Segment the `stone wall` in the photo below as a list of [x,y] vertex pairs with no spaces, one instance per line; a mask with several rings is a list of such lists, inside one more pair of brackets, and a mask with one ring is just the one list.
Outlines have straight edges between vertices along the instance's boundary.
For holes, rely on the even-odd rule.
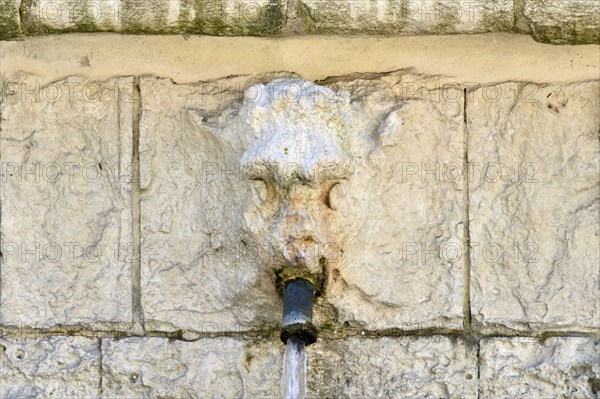
[[350,1],[336,0],[152,0],[136,1],[124,0],[1,0],[0,5],[0,39],[65,32],[112,32],[158,34],[180,34],[272,36],[306,34],[400,35],[505,32],[530,34],[538,41],[557,44],[575,44],[596,43],[600,42],[600,5],[595,0],[394,0],[386,1],[354,0]]
[[[310,397],[461,398],[600,398],[600,246],[599,235],[600,84],[597,46],[555,47],[508,35],[441,38],[419,38],[433,47],[411,48],[414,39],[336,39],[333,48],[319,38],[286,40],[202,38],[141,38],[106,35],[55,37],[0,43],[2,92],[0,112],[0,230],[2,239],[0,273],[0,397],[135,398],[278,397],[284,345],[279,341],[282,301],[274,282],[273,265],[280,259],[265,242],[274,234],[268,227],[282,201],[297,194],[248,178],[242,167],[245,152],[259,141],[258,127],[274,124],[284,114],[291,124],[298,116],[287,112],[286,103],[265,110],[253,108],[275,88],[288,90],[290,105],[298,101],[298,88],[318,86],[335,93],[336,102],[309,103],[305,124],[327,129],[344,121],[343,145],[352,160],[352,171],[336,185],[318,185],[309,207],[327,221],[327,232],[314,235],[326,278],[314,310],[320,340],[307,348]],[[461,60],[491,41],[505,44],[504,59],[472,71],[432,48],[452,48]],[[288,51],[285,67],[264,57]],[[368,65],[382,50],[392,65]],[[324,54],[317,65],[305,61],[313,55]],[[545,53],[530,62],[524,55]],[[130,56],[144,53],[142,63]]]

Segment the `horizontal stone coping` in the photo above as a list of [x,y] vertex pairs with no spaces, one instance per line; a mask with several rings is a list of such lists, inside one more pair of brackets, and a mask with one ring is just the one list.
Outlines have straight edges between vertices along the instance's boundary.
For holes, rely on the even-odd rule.
[[555,44],[583,44],[598,43],[600,36],[600,3],[590,0],[400,0],[374,2],[366,0],[343,1],[339,0],[197,0],[192,2],[181,0],[147,0],[141,1],[119,0],[0,0],[0,40],[12,39],[27,36],[72,32],[115,32],[139,34],[182,34],[228,36],[270,36],[308,34],[383,35],[404,35],[506,32],[531,34],[536,41]]

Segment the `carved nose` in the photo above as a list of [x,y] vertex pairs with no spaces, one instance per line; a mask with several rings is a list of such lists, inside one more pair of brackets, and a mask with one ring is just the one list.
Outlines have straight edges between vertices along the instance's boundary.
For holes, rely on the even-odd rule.
[[313,218],[306,213],[295,210],[285,210],[277,229],[280,231],[280,236],[285,237],[288,239],[308,241],[309,240],[314,241],[314,236],[316,228]]
[[286,239],[301,240],[305,241],[309,240],[314,241],[317,228],[316,218],[310,213],[309,208],[310,195],[297,185],[291,187],[288,193],[288,200],[285,207],[282,211],[276,228],[280,236]]

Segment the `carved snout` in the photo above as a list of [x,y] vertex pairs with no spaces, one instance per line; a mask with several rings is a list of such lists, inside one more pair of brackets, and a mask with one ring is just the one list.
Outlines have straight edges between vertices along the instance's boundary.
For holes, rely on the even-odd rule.
[[[332,212],[329,199],[329,191],[335,184],[353,173],[351,157],[348,148],[348,133],[351,128],[352,115],[348,99],[339,97],[332,90],[298,79],[273,80],[266,86],[258,85],[256,89],[259,95],[256,101],[245,104],[242,115],[257,139],[247,148],[241,159],[241,166],[248,179],[265,181],[270,200],[265,205],[264,214],[272,218],[266,240],[277,261],[289,266],[300,268],[316,275],[322,273],[321,260],[323,256],[325,244],[332,240],[328,233],[329,218]],[[289,87],[295,87],[298,96],[290,96]]]
[[272,220],[269,239],[272,249],[277,257],[285,264],[301,267],[315,273],[319,270],[318,262],[319,256],[319,250],[322,245],[323,237],[320,222],[319,212],[315,205],[315,189],[304,185],[297,184],[282,190],[277,213]]

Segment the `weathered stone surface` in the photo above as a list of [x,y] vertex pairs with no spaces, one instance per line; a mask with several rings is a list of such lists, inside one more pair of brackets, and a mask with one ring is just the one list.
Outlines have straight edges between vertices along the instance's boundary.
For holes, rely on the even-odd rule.
[[103,0],[99,1],[77,0],[23,0],[22,4],[14,0],[1,0],[0,8],[0,39],[9,39],[23,35],[35,35],[62,32],[107,32],[181,34],[267,36],[281,34],[363,34],[396,35],[501,32],[533,33],[535,39],[544,43],[565,44],[584,44],[599,43],[600,7],[595,1],[585,0],[485,0],[481,1],[461,0],[395,0],[385,1],[357,0],[350,1],[336,0],[144,0]]
[[103,397],[127,399],[137,397],[159,398],[163,397],[190,398],[220,397],[225,398],[242,397],[246,398],[275,397],[279,396],[279,383],[282,366],[282,344],[253,344],[231,338],[221,338],[203,339],[193,342],[173,341],[162,338],[128,338],[116,341],[107,339],[102,341],[103,361]]
[[532,29],[534,38],[539,41],[547,43],[560,44],[600,44],[600,3],[596,1],[584,0],[525,0],[524,15]]
[[83,32],[104,31],[134,33],[180,33],[222,35],[267,35],[278,31],[284,23],[284,4],[278,0],[237,0],[232,2],[223,0],[193,0],[189,1],[153,0],[136,1],[132,0],[73,1],[61,0],[23,0],[23,26],[26,34],[37,34],[74,31]]
[[[118,398],[171,396],[196,398],[211,397],[279,397],[283,350],[282,342],[254,343],[228,338],[203,339],[195,342],[171,341],[161,338],[128,338],[116,341],[105,339],[102,344],[103,356],[103,391],[105,397]],[[308,391],[310,397],[333,397],[348,398],[362,397],[427,398],[476,398],[476,351],[461,342],[435,336],[424,338],[384,338],[377,340],[352,338],[345,341],[320,342],[307,348],[308,364]]]
[[34,76],[16,76],[5,81],[2,104],[1,160],[2,249],[0,320],[5,324],[44,327],[56,324],[131,322],[131,288],[130,265],[135,255],[133,248],[130,186],[132,175],[132,78],[116,78],[101,82],[70,78],[45,86],[38,85]]
[[100,359],[99,340],[80,337],[41,337],[16,340],[0,339],[0,397],[7,399],[26,398],[98,398],[100,393]]
[[[241,78],[196,85],[178,85],[152,78],[141,80],[143,110],[141,128],[142,235],[142,299],[147,325],[163,328],[237,330],[280,322],[281,303],[274,289],[272,269],[300,258],[309,271],[320,274],[322,267],[329,281],[322,304],[332,303],[339,311],[339,321],[372,328],[460,328],[462,324],[463,289],[462,246],[462,186],[453,174],[462,163],[462,101],[460,91],[451,94],[454,101],[441,101],[440,93],[426,93],[421,100],[416,90],[409,90],[414,99],[403,101],[405,79],[401,73],[379,79],[334,81],[330,84],[336,91],[323,91],[321,101],[301,112],[283,102],[270,106],[254,105],[249,97],[268,94],[278,85],[301,86],[309,82],[289,80],[274,81],[268,86],[251,86],[240,109],[241,89],[250,85]],[[328,129],[346,117],[340,138],[349,153],[338,158],[342,164],[352,159],[349,170],[341,174],[333,137],[330,150],[304,164],[296,159],[313,139],[281,142],[281,155],[276,155],[273,138],[264,141],[263,135],[300,126],[304,112],[323,140]],[[248,182],[247,166],[258,159],[273,161],[281,171],[301,179],[298,183],[284,177],[261,177],[262,182]],[[321,165],[333,162],[344,181],[332,185]],[[340,93],[336,105],[327,103],[329,93]],[[314,173],[296,170],[310,164]],[[421,118],[436,115],[425,127]],[[425,173],[438,167],[438,173]]]
[[471,299],[474,320],[486,326],[498,324],[517,329],[546,329],[593,330],[600,327],[600,304],[598,295],[600,252],[598,216],[599,156],[598,130],[600,119],[597,111],[600,106],[598,81],[561,86],[546,86],[505,84],[475,91],[467,108],[469,139],[468,147],[471,177],[469,191],[470,226],[472,259],[471,280]]
[[535,399],[558,398],[587,399],[600,397],[600,341],[589,338],[577,337],[550,338],[540,343],[537,339],[525,338],[494,338],[482,340],[480,352],[480,384],[484,398],[522,398]]
[[244,136],[234,129],[242,123],[228,105],[240,98],[240,82],[235,80],[195,85],[175,85],[169,80],[146,78],[141,80],[142,112],[140,135],[141,210],[142,254],[142,301],[147,327],[192,329],[203,331],[236,331],[279,322],[281,315],[281,304],[272,281],[271,265],[262,264],[258,252],[259,244],[247,229],[244,214],[247,202],[259,201],[259,191],[252,192],[251,184],[241,173],[239,162],[244,150]]
[[353,1],[331,0],[308,0],[295,2],[295,17],[304,24],[303,30],[310,33],[363,34],[436,34],[511,31],[513,24],[513,0],[488,0],[481,2],[463,0],[450,2],[433,0],[375,2],[366,0]]
[[154,75],[172,79],[178,83],[193,83],[242,74],[265,74],[274,71],[290,71],[312,81],[319,81],[331,76],[364,73],[384,73],[401,70],[414,70],[421,74],[440,77],[439,83],[474,82],[484,85],[516,81],[552,84],[592,80],[597,79],[600,62],[597,46],[550,46],[536,42],[529,36],[499,33],[460,35],[434,35],[370,37],[307,35],[275,40],[257,37],[221,37],[166,35],[92,35],[82,34],[54,35],[18,41],[3,41],[0,45],[3,57],[0,71],[23,71],[40,76],[43,82],[53,82],[72,75],[94,79],[105,79],[112,76]]
[[339,321],[376,329],[462,328],[463,311],[463,209],[461,176],[463,147],[462,93],[455,89],[429,91],[422,88],[435,87],[433,82],[421,77],[392,74],[380,78],[331,83],[341,89],[349,91],[357,113],[362,112],[360,130],[375,138],[375,143],[369,140],[355,146],[365,149],[364,154],[357,158],[353,176],[333,189],[330,200],[341,221],[341,229],[347,236],[339,261],[330,265],[329,286],[325,298],[337,308]]
[[19,13],[19,3],[15,0],[0,0],[0,40],[12,38],[20,35],[21,31]]
[[418,338],[414,337],[367,339],[352,338],[344,341],[321,342],[307,347],[308,363],[308,382],[310,397],[363,398],[477,398],[477,380],[476,351],[459,340],[453,340],[439,336]]

